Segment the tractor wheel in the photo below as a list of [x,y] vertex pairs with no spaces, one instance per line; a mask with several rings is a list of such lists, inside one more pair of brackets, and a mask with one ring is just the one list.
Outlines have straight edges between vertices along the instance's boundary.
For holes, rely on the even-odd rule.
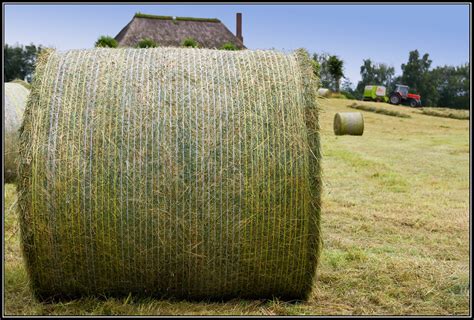
[[417,107],[418,104],[416,100],[412,99],[410,99],[409,102],[410,107],[415,108],[413,107]]
[[394,94],[392,95],[391,95],[389,100],[391,104],[397,105],[400,104],[401,100],[399,96],[400,95]]

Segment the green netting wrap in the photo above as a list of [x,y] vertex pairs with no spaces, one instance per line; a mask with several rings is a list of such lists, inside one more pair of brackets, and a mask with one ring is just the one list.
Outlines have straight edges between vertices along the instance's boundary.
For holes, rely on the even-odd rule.
[[5,98],[4,113],[4,174],[4,181],[8,183],[16,181],[17,177],[19,138],[19,130],[23,116],[29,91],[22,84],[14,83],[5,83],[4,100]]
[[308,54],[303,50],[290,54],[267,51],[225,51],[202,49],[157,48],[153,49],[98,49],[61,52],[47,51],[40,56],[21,134],[20,181],[18,185],[23,250],[33,289],[38,297],[136,294],[190,298],[279,297],[286,299],[305,298],[311,290],[320,248],[319,218],[320,210],[320,151],[316,86]]
[[358,112],[341,112],[335,114],[333,125],[335,135],[362,135],[364,130],[364,121],[362,113]]

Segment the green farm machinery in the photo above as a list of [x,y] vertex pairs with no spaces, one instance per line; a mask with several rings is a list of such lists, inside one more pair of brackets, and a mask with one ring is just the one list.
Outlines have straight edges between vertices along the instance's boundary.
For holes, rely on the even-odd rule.
[[417,94],[409,93],[409,87],[405,85],[397,84],[393,92],[391,92],[387,97],[386,92],[386,86],[369,85],[365,86],[362,100],[366,101],[387,102],[391,104],[397,105],[401,104],[408,105],[411,107],[421,107],[421,96]]
[[386,95],[386,86],[368,85],[364,88],[363,100],[366,101],[386,102],[390,101]]

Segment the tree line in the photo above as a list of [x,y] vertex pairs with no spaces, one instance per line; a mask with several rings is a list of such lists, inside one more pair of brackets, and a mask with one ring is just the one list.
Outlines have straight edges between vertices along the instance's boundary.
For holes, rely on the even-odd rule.
[[33,73],[35,66],[36,62],[36,58],[38,54],[43,48],[41,45],[37,46],[33,44],[27,45],[26,46],[20,45],[11,46],[5,43],[4,48],[4,81],[7,82],[17,79],[24,80],[31,83]]
[[344,94],[347,98],[362,99],[365,85],[384,85],[389,93],[394,89],[396,84],[409,85],[410,92],[420,94],[423,106],[443,107],[465,109],[470,109],[470,72],[469,63],[456,66],[441,66],[431,69],[432,61],[426,52],[422,57],[417,49],[409,52],[408,61],[401,65],[402,75],[395,76],[395,68],[384,63],[376,63],[370,59],[364,59],[360,69],[361,78],[354,90],[351,81],[344,76],[344,61],[336,55],[313,53],[314,69],[315,73],[320,79],[320,86]]

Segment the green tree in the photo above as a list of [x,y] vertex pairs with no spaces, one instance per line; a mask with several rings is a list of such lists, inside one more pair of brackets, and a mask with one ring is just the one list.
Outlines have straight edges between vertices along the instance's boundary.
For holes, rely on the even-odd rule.
[[96,42],[95,43],[95,47],[100,47],[117,48],[118,46],[118,42],[113,37],[107,36],[100,36]]
[[24,46],[22,45],[9,46],[8,44],[5,44],[4,49],[4,80],[8,82],[16,79],[20,79],[25,80],[31,82],[36,62],[37,55],[40,53],[43,48],[41,45],[36,45],[32,44]]
[[433,82],[432,75],[429,71],[432,62],[429,58],[429,54],[426,53],[420,58],[419,50],[409,51],[408,63],[401,65],[402,72],[401,81],[410,87],[410,92],[414,92],[421,95],[422,105],[428,106],[432,106],[436,105],[438,95],[435,84]]
[[455,100],[456,106],[459,106],[459,108],[468,109],[470,108],[470,66],[468,62],[456,68],[456,74],[458,78],[457,96]]
[[5,81],[11,81],[15,79],[24,79],[23,70],[22,71],[23,66],[22,55],[22,48],[19,46],[12,47],[5,43],[4,50],[4,71]]
[[469,64],[457,66],[444,66],[435,68],[430,70],[432,62],[427,52],[421,58],[417,49],[409,52],[408,63],[400,65],[403,71],[402,75],[396,78],[394,82],[404,84],[409,86],[411,91],[421,95],[422,105],[436,107],[463,108],[469,108],[470,87]]
[[320,54],[314,53],[312,59],[316,63],[313,66],[314,71],[320,80],[320,87],[335,90],[334,81],[332,76],[329,71],[328,60],[330,56],[328,53],[322,53]]
[[340,84],[341,78],[345,77],[344,76],[344,62],[336,56],[334,55],[330,55],[327,61],[328,65],[328,70],[334,81],[335,87],[335,91],[338,92],[340,91]]
[[431,84],[434,86],[437,93],[436,97],[436,101],[433,101],[433,106],[456,108],[469,109],[470,84],[469,69],[469,64],[465,64],[460,66],[444,66],[435,68],[429,73]]
[[401,65],[402,73],[402,80],[404,84],[410,87],[415,90],[419,90],[422,85],[423,79],[428,72],[432,62],[429,58],[429,54],[425,53],[421,59],[418,50],[414,50],[409,52],[409,58],[407,63]]
[[349,99],[358,99],[359,97],[358,93],[353,88],[353,84],[350,80],[349,78],[344,78],[341,85],[341,93],[342,93]]
[[391,67],[386,64],[382,63],[374,63],[369,59],[364,59],[363,64],[360,68],[361,81],[359,81],[356,89],[358,93],[362,96],[364,89],[366,85],[382,85],[388,88],[391,86],[395,72],[394,67]]

